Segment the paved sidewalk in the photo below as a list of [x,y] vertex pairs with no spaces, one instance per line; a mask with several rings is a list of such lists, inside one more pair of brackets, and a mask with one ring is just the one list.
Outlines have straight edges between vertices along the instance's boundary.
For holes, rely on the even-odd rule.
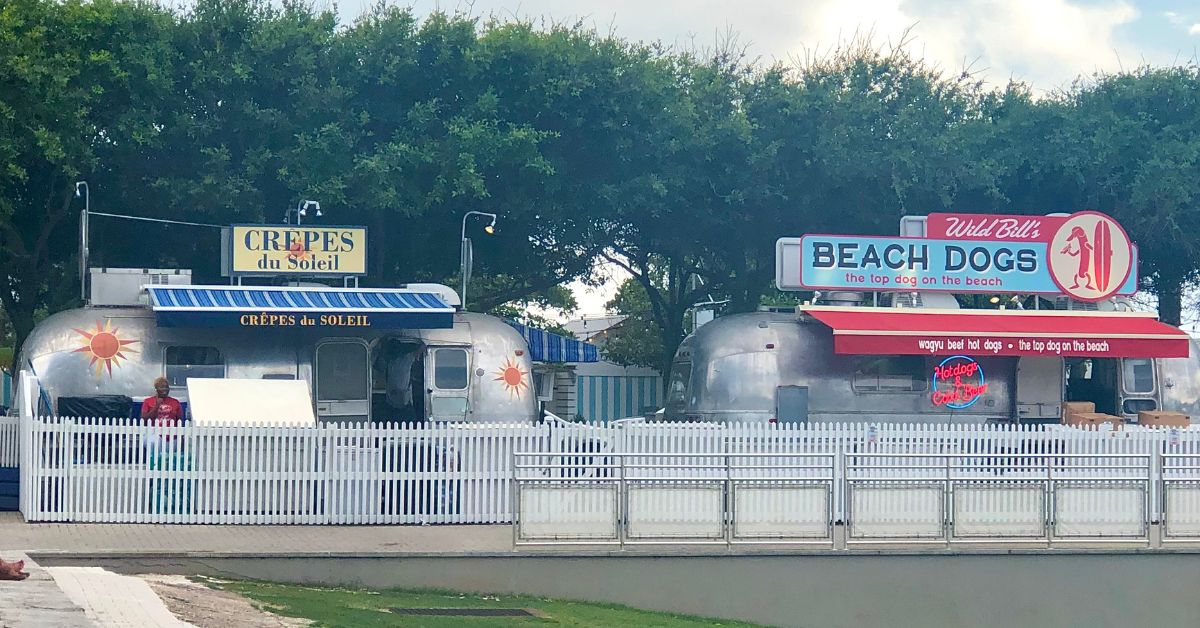
[[447,554],[512,552],[512,527],[510,525],[437,526],[270,526],[44,523],[26,524],[18,513],[0,513],[0,550],[67,554],[130,553],[273,554],[316,555],[329,554]]
[[144,580],[136,577],[119,575],[98,567],[50,567],[46,569],[64,594],[73,602],[84,609],[87,617],[103,628],[188,628],[192,626],[177,619]]
[[0,626],[27,628],[90,628],[96,625],[85,613],[84,609],[69,598],[60,588],[46,570],[24,556],[5,551],[4,560],[26,560],[26,569],[31,576],[23,581],[0,581]]

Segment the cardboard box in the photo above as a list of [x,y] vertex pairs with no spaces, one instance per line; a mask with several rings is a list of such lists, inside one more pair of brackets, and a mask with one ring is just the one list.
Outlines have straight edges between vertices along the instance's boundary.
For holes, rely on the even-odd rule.
[[1073,402],[1064,402],[1062,406],[1063,418],[1063,422],[1068,423],[1069,416],[1080,413],[1095,413],[1095,404],[1092,402],[1071,401]]
[[1181,427],[1185,428],[1190,426],[1190,417],[1182,413],[1157,410],[1153,411],[1143,411],[1139,412],[1138,424],[1149,427]]
[[1112,415],[1102,413],[1090,412],[1080,412],[1069,415],[1064,422],[1065,424],[1077,427],[1095,429],[1105,423],[1111,423],[1113,431],[1121,429],[1124,422],[1122,418]]

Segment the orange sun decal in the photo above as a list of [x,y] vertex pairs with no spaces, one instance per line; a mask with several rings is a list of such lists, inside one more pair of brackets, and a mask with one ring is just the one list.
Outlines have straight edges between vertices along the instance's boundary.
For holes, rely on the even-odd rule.
[[518,364],[510,359],[506,359],[505,364],[495,372],[496,377],[493,381],[501,381],[506,389],[513,395],[519,398],[523,389],[530,387],[525,378],[528,373],[520,368]]
[[288,257],[299,260],[305,259],[308,255],[308,251],[302,242],[296,241],[291,244],[288,250]]
[[114,362],[119,368],[121,359],[128,359],[125,353],[138,353],[127,346],[140,341],[123,339],[119,336],[119,329],[113,328],[110,320],[103,323],[97,322],[94,330],[90,331],[74,329],[76,333],[80,334],[87,343],[74,351],[78,353],[88,353],[91,357],[91,365],[95,366],[96,375],[100,375],[106,367],[111,378]]

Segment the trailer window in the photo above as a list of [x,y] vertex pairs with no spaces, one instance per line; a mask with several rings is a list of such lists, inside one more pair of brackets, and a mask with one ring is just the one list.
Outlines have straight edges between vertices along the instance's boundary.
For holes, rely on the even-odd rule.
[[853,384],[854,390],[858,392],[923,392],[927,386],[927,377],[925,359],[921,356],[865,356],[857,358]]
[[205,346],[171,346],[166,348],[164,354],[165,376],[172,387],[181,387],[186,385],[187,378],[225,378],[226,369],[223,357],[218,348]]
[[435,387],[444,390],[459,390],[467,388],[468,380],[468,360],[467,351],[463,349],[436,349],[434,353],[435,381]]
[[668,393],[668,402],[674,404],[685,404],[687,392],[690,383],[692,362],[677,362],[671,372]]
[[1153,362],[1149,359],[1123,359],[1123,368],[1124,385],[1126,393],[1149,393],[1154,391]]

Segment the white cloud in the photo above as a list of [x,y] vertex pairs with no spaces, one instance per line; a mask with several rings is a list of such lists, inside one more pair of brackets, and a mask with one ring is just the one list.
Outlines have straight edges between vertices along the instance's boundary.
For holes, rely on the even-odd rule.
[[993,83],[1003,83],[1010,77],[1033,82],[1037,87],[1048,88],[1064,84],[1077,75],[1120,67],[1122,46],[1115,34],[1116,29],[1138,18],[1136,7],[1123,0],[1111,0],[1107,3],[1082,5],[1070,0],[978,0],[932,3],[913,0],[820,0],[806,3],[803,17],[789,27],[793,33],[788,52],[826,48],[857,33],[873,32],[877,45],[893,41],[907,28],[912,27],[910,50],[943,70],[957,72],[967,64]]
[[[870,33],[878,46],[894,42],[911,26],[912,51],[947,71],[957,71],[969,63],[993,84],[1002,84],[1012,76],[1044,89],[1061,86],[1080,74],[1119,68],[1121,63],[1140,63],[1144,54],[1127,46],[1116,34],[1118,28],[1137,19],[1138,12],[1131,0],[827,0],[762,0],[735,2],[730,0],[591,0],[411,0],[420,15],[438,8],[445,10],[465,9],[477,15],[543,17],[567,23],[580,19],[606,33],[610,28],[623,37],[645,41],[659,40],[675,46],[709,46],[730,32],[737,34],[739,43],[751,45],[751,54],[782,61],[811,51],[823,52],[855,36]],[[366,0],[342,0],[342,15],[355,15]],[[1179,17],[1170,11],[1168,19]]]
[[1189,35],[1195,35],[1200,34],[1200,23],[1196,23],[1191,25],[1188,31]]

